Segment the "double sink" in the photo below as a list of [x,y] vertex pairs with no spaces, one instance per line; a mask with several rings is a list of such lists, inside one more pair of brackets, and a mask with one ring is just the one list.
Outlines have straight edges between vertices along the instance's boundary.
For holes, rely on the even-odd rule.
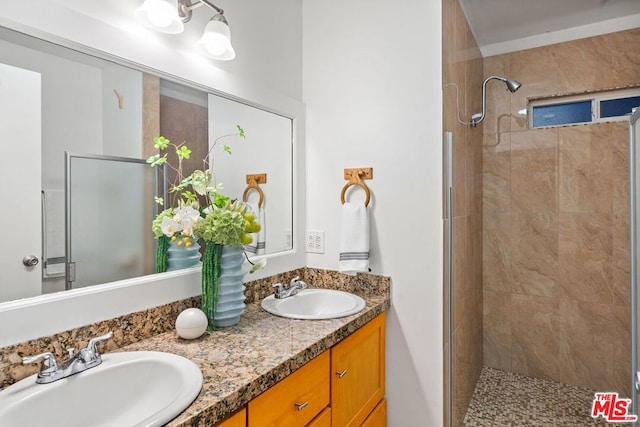
[[[134,351],[102,354],[102,363],[77,375],[72,375],[47,384],[36,384],[36,375],[23,379],[0,392],[0,426],[34,426],[62,425],[67,427],[80,426],[162,426],[178,415],[194,401],[200,392],[203,382],[202,372],[196,364],[184,357],[169,353],[148,351]],[[276,298],[272,295],[262,301],[262,308],[273,315],[296,319],[328,319],[342,317],[357,313],[365,308],[365,301],[358,296],[347,292],[325,289],[304,289],[286,298]]]

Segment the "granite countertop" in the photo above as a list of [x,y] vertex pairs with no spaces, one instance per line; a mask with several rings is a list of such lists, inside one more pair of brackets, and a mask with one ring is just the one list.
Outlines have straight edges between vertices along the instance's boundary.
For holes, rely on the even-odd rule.
[[389,293],[382,295],[361,295],[367,303],[366,308],[360,313],[339,319],[321,320],[299,320],[277,317],[262,310],[259,303],[249,303],[238,325],[220,329],[195,340],[185,340],[178,337],[174,330],[121,348],[117,351],[162,351],[184,356],[200,366],[204,378],[202,390],[194,402],[183,412],[170,422],[168,426],[210,426],[222,420],[245,405],[252,399],[287,376],[324,351],[328,349],[385,310],[389,307]]

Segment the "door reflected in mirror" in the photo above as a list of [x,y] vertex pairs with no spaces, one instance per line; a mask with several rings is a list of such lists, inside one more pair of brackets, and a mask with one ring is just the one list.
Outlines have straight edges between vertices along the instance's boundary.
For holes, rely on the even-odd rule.
[[[154,154],[153,138],[161,135],[179,142],[185,141],[193,151],[193,169],[202,168],[202,160],[216,137],[235,131],[235,125],[242,125],[246,138],[226,141],[231,147],[231,154],[214,149],[212,163],[216,182],[222,184],[224,193],[232,198],[245,199],[263,219],[262,246],[256,249],[257,254],[272,254],[292,249],[293,202],[292,197],[292,119],[271,112],[152,75],[0,27],[0,90],[27,86],[18,93],[3,94],[3,99],[12,100],[0,105],[4,120],[13,124],[15,150],[8,153],[11,165],[0,172],[3,182],[20,182],[19,186],[2,192],[4,208],[0,220],[19,232],[10,238],[20,244],[4,245],[0,257],[0,267],[7,275],[0,285],[0,302],[35,296],[64,289],[69,275],[68,265],[79,260],[65,258],[68,245],[64,235],[75,231],[65,226],[65,152],[89,156],[111,156],[142,160]],[[91,267],[91,285],[149,274],[154,250],[145,253],[119,254],[118,262],[135,272],[130,275],[120,271],[103,276]],[[152,198],[145,191],[131,190],[113,209],[125,209],[137,200],[146,212]],[[113,249],[104,254],[99,251],[100,244],[87,239],[83,243],[91,265],[114,256]],[[247,175],[265,174],[267,181],[259,184],[263,199],[260,204],[260,193],[248,187]],[[36,266],[26,267],[21,259],[32,254],[41,261]],[[90,228],[104,228],[100,215],[94,215],[96,223],[84,224]],[[19,82],[4,84],[10,78],[5,69],[13,69]],[[82,196],[88,210],[99,207]],[[138,222],[150,232],[151,224],[137,217]],[[43,215],[43,209],[49,203],[48,220]],[[110,196],[116,196],[124,190],[118,189]],[[134,194],[146,195],[128,200]],[[98,171],[88,168],[89,175]],[[32,181],[30,189],[24,181]]]

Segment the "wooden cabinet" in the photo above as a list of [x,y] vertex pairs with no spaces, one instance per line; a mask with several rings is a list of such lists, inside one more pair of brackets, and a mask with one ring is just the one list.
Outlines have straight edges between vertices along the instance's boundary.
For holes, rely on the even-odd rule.
[[240,411],[229,417],[220,423],[215,426],[217,427],[247,427],[247,412],[246,408],[240,409]]
[[249,402],[246,418],[246,424],[222,424],[217,427],[326,427],[386,427],[385,372],[385,314],[382,313],[339,343]]
[[266,391],[249,402],[248,409],[248,427],[280,426],[295,427],[304,427],[329,404],[329,383],[330,351],[328,350],[323,353]]
[[365,422],[360,427],[386,427],[387,412],[386,405],[386,399],[382,399],[373,411],[366,419]]
[[329,408],[325,408],[312,422],[307,425],[307,427],[331,427],[331,409]]
[[360,426],[383,398],[385,393],[385,314],[383,313],[365,325],[331,349],[331,391],[332,427]]

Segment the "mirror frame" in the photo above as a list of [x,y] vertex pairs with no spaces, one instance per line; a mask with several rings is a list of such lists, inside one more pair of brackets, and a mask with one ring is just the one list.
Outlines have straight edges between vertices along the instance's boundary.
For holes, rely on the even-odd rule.
[[[305,180],[305,108],[302,102],[260,86],[246,78],[234,76],[215,66],[213,61],[170,46],[157,39],[150,49],[150,40],[138,37],[118,26],[80,14],[58,3],[47,0],[32,0],[27,3],[13,2],[5,6],[0,13],[0,26],[147,73],[290,118],[293,122],[292,160],[293,246],[291,250],[262,257],[268,259],[267,267],[246,279],[253,280],[303,267],[306,261],[303,242],[304,220],[306,216]],[[201,294],[200,267],[180,271],[149,275],[137,278],[7,302],[0,304],[0,325],[16,325],[4,330],[0,338],[0,348],[14,344],[187,298]]]

